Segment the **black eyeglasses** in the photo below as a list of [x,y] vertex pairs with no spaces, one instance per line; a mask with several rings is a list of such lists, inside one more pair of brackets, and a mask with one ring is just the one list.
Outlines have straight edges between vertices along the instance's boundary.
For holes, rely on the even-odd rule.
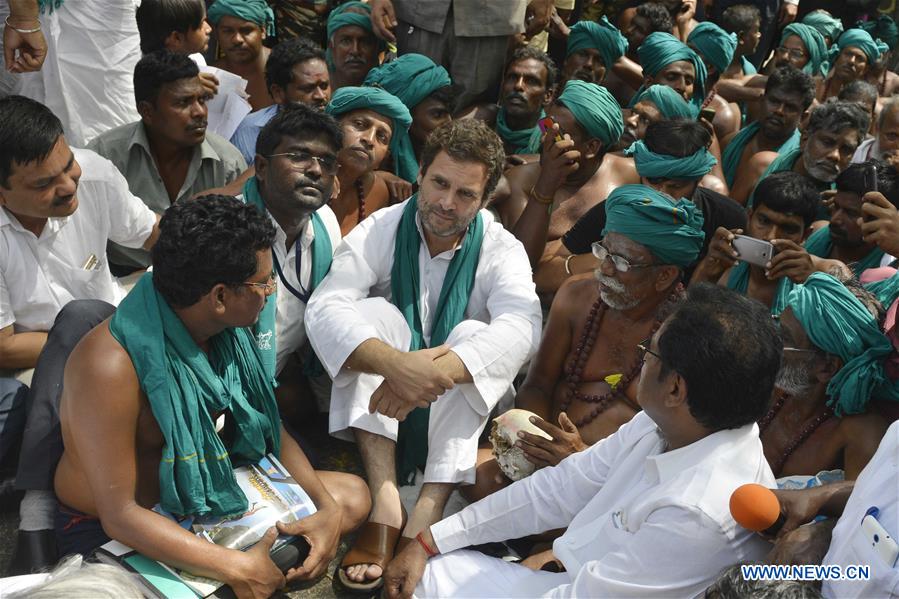
[[801,50],[797,49],[789,49],[783,46],[781,46],[776,49],[776,52],[783,54],[788,54],[790,58],[797,60],[801,60],[807,56],[806,53]]
[[599,242],[594,242],[591,246],[592,254],[602,263],[607,257],[611,260],[613,265],[618,272],[625,273],[632,269],[645,268],[655,266],[654,264],[633,264],[625,257],[612,253]]
[[313,162],[317,162],[323,174],[328,175],[334,175],[338,169],[338,162],[336,156],[317,156],[305,150],[298,150],[293,152],[287,152],[268,155],[265,157],[270,158],[281,156],[285,156],[291,164],[297,168],[307,168],[311,166]]

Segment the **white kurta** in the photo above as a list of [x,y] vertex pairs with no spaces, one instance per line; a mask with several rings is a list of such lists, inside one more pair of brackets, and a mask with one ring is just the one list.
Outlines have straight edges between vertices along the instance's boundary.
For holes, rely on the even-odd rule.
[[878,522],[894,540],[899,540],[899,422],[894,422],[886,432],[875,454],[859,475],[843,513],[833,531],[829,550],[823,560],[823,565],[839,565],[844,569],[850,565],[870,565],[870,581],[824,581],[822,591],[826,598],[894,597],[899,596],[899,565],[887,564],[878,552],[873,549],[869,535],[865,535],[860,524],[870,507],[879,508]]
[[[770,547],[766,541],[737,525],[729,513],[729,496],[740,484],[757,483],[772,487],[775,480],[765,459],[756,424],[718,432],[688,446],[667,453],[656,425],[643,411],[608,438],[562,461],[556,468],[545,468],[430,527],[442,556],[430,562],[416,594],[429,597],[501,596],[600,597],[690,597],[700,595],[717,577],[721,570],[735,563],[760,559]],[[451,552],[471,545],[516,538],[566,526],[566,532],[554,542],[553,550],[568,572],[561,574],[538,573],[472,552]],[[503,586],[493,585],[494,567],[502,573]]]
[[[510,386],[520,368],[536,349],[540,339],[541,315],[527,256],[520,243],[484,210],[485,232],[473,288],[463,320],[447,340],[473,377],[473,384],[461,384],[439,398],[431,409],[429,435],[436,432],[443,436],[439,439],[431,438],[425,482],[473,482],[477,435],[494,405]],[[330,273],[314,293],[306,309],[306,328],[314,350],[333,379],[330,431],[345,436],[350,428],[360,428],[395,439],[397,420],[367,413],[371,394],[383,379],[379,376],[341,371],[348,357],[364,341],[375,338],[405,352],[408,348],[410,331],[398,310],[389,304],[396,231],[406,203],[378,211],[363,221],[346,236],[334,256]],[[431,257],[418,224],[422,241],[419,259],[421,301],[419,305],[425,338],[429,341],[436,307],[445,276],[456,249]]]

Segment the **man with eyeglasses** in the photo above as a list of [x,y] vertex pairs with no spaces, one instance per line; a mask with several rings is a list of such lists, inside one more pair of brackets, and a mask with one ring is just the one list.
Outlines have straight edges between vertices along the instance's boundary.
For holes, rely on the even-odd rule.
[[[238,597],[267,597],[292,580],[310,580],[322,574],[336,552],[340,537],[362,522],[370,506],[363,481],[352,474],[314,471],[302,450],[281,424],[270,375],[250,329],[264,310],[275,267],[271,249],[277,233],[268,215],[229,196],[207,196],[173,205],[161,219],[159,240],[153,249],[153,272],[144,274],[113,316],[88,333],[69,358],[60,410],[61,426],[65,449],[55,474],[54,489],[59,502],[55,522],[60,554],[89,553],[112,538],[131,547],[143,555],[197,575],[227,582]],[[276,523],[277,533],[306,537],[312,547],[307,557],[284,572],[268,556],[277,534],[270,528],[258,543],[244,552],[209,543],[162,514],[224,518],[243,515],[250,507],[232,472],[233,467],[256,462],[270,452],[311,497],[317,513],[291,524]]]
[[[633,353],[642,364],[635,397],[643,411],[605,440],[563,460],[555,468],[545,468],[425,529],[419,542],[407,546],[386,570],[387,597],[455,597],[698,597],[728,565],[762,559],[769,543],[735,523],[727,508],[729,496],[737,486],[751,482],[773,487],[774,479],[766,462],[755,421],[764,413],[781,359],[781,346],[776,329],[764,307],[725,289],[704,285],[689,289],[686,300],[643,343],[603,336],[604,351]],[[541,561],[531,561],[531,568],[463,549],[468,546],[526,536],[558,528],[565,529],[543,561],[558,559],[565,572],[540,571]],[[618,241],[607,240],[619,253]]]
[[304,104],[285,106],[261,131],[256,144],[255,175],[244,184],[242,198],[266,213],[275,228],[276,236],[272,249],[275,290],[255,327],[257,345],[273,376],[278,376],[279,384],[276,393],[282,414],[286,421],[296,424],[312,405],[302,405],[298,398],[307,396],[310,385],[327,406],[327,389],[321,368],[307,344],[304,316],[309,297],[328,272],[333,254],[341,240],[340,228],[336,217],[327,203],[335,197],[340,187],[336,179],[338,153],[343,139],[339,126],[332,117]]
[[878,325],[884,314],[883,307],[874,295],[856,283],[843,282],[825,273],[814,273],[790,294],[786,308],[778,319],[785,348],[784,361],[768,413],[760,420],[761,438],[769,464],[776,477],[799,475],[813,476],[822,471],[842,468],[846,480],[854,480],[874,454],[887,428],[887,422],[869,406],[872,400],[899,401],[899,390],[884,370],[884,363],[894,348]]
[[[207,92],[200,80],[198,67],[189,57],[166,50],[159,50],[143,56],[134,69],[135,100],[141,120],[106,131],[90,142],[88,147],[113,163],[128,181],[130,191],[156,213],[161,214],[172,204],[185,200],[204,190],[223,186],[237,179],[247,166],[239,151],[225,139],[207,130]],[[149,252],[110,243],[108,253],[111,271],[118,276],[124,276],[150,266]]]
[[824,77],[823,66],[828,59],[827,50],[824,39],[818,31],[812,27],[801,23],[791,23],[784,29],[779,46],[775,49],[773,61],[769,64],[775,69],[790,65],[801,70],[812,77]]
[[[527,459],[539,467],[553,466],[572,453],[581,450],[614,433],[640,410],[635,398],[642,359],[631,348],[649,338],[680,298],[682,269],[697,259],[704,237],[701,213],[691,201],[672,198],[645,185],[625,185],[614,191],[605,202],[606,218],[601,240],[591,247],[597,265],[593,276],[579,276],[562,286],[552,304],[541,344],[515,399],[516,407],[532,411],[540,417],[535,424],[551,436],[551,441],[526,433],[520,444]],[[467,493],[470,499],[479,499],[509,484],[491,453],[481,449],[478,485]]]

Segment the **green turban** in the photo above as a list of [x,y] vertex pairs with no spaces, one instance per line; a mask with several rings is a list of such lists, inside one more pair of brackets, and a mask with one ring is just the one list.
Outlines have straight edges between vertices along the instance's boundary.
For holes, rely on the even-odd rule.
[[625,154],[634,158],[637,171],[640,176],[650,179],[658,178],[665,179],[698,180],[710,172],[717,162],[714,156],[704,147],[695,153],[685,157],[677,157],[669,155],[653,153],[641,140],[634,143],[625,150]]
[[615,26],[610,23],[604,15],[599,22],[587,21],[579,21],[571,27],[566,50],[566,57],[581,50],[593,48],[599,51],[602,57],[605,66],[608,70],[623,56],[627,49],[628,43],[626,39]]
[[[330,13],[327,21],[326,32],[327,38],[326,61],[330,69],[334,69],[334,65],[330,45],[331,38],[338,29],[348,26],[358,26],[374,36],[373,28],[371,22],[371,7],[366,3],[354,0],[340,5],[334,8]],[[383,50],[384,45],[383,41],[379,41],[378,51]],[[362,9],[366,14],[360,14],[357,10]]]
[[[663,68],[676,61],[687,61],[693,64],[695,73],[694,88],[691,102],[700,110],[705,98],[705,82],[708,75],[704,64],[698,55],[686,45],[669,33],[661,32],[652,32],[644,41],[637,51],[644,74],[654,78]],[[642,87],[637,92],[638,96],[646,87]]]
[[808,52],[809,58],[802,71],[810,75],[821,75],[826,73],[826,64],[827,52],[824,39],[818,31],[810,26],[799,23],[791,23],[783,31],[780,42],[782,46],[784,41],[792,35],[798,36]]
[[413,53],[402,55],[392,61],[371,70],[365,79],[363,86],[380,87],[400,99],[410,111],[422,101],[435,91],[441,88],[450,86],[452,82],[448,73],[444,67],[437,65],[430,59],[422,55]]
[[647,186],[630,184],[618,187],[606,199],[606,226],[601,234],[618,233],[648,248],[660,263],[687,267],[696,261],[701,250],[704,238],[702,213],[696,205],[687,200],[676,200]]
[[737,43],[737,37],[735,33],[728,33],[712,22],[706,21],[698,23],[688,37],[687,43],[695,47],[698,52],[716,68],[719,74],[723,74],[732,62]]
[[694,104],[686,102],[681,95],[671,88],[663,85],[656,84],[651,86],[635,97],[633,105],[645,101],[653,103],[665,119],[683,119],[696,120],[700,111]]
[[864,30],[870,34],[873,38],[882,40],[891,50],[899,43],[899,28],[894,20],[891,16],[883,14],[875,20],[863,21],[859,21],[856,25],[856,27]]
[[830,275],[822,273],[813,273],[803,285],[797,285],[787,302],[812,343],[823,351],[840,357],[844,364],[827,386],[828,402],[837,416],[862,413],[871,398],[899,401],[899,391],[884,373],[884,360],[892,352],[892,344],[880,329],[876,320],[859,300],[839,281]]
[[623,117],[620,107],[615,99],[607,89],[596,84],[577,80],[569,80],[558,100],[562,104],[570,111],[589,137],[600,139],[607,148],[617,143],[624,129]]
[[809,26],[817,30],[823,38],[829,38],[832,42],[837,40],[843,32],[843,26],[841,21],[835,18],[825,10],[816,10],[807,14],[801,21],[802,24]]
[[854,28],[845,31],[840,37],[836,44],[833,45],[830,50],[830,68],[834,66],[837,58],[842,50],[847,47],[855,47],[864,52],[870,65],[877,62],[883,53],[889,50],[888,46],[879,39],[875,40],[868,32],[862,29]]
[[264,0],[217,0],[209,9],[207,15],[210,22],[216,25],[223,16],[232,16],[255,23],[259,26],[270,36],[275,35],[274,15],[272,10]]
[[391,141],[389,146],[394,162],[396,175],[410,182],[415,182],[418,172],[418,166],[408,136],[408,132],[412,119],[408,109],[400,100],[383,89],[374,87],[344,87],[335,91],[325,111],[336,118],[351,111],[362,109],[368,109],[391,119],[393,124]]

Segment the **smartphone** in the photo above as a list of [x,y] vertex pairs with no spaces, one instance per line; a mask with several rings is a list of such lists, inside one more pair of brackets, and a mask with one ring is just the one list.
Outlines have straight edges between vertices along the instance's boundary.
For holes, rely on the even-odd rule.
[[[555,122],[552,116],[548,116],[538,120],[538,125],[542,133],[546,134],[548,132],[553,130],[553,126]],[[555,141],[562,141],[562,137],[560,132],[557,132],[555,136]]]
[[[873,164],[870,164],[865,167],[864,176],[865,192],[873,191],[878,191],[877,179],[878,175],[877,166]],[[863,218],[866,223],[874,220],[874,217],[866,214]]]
[[763,267],[770,261],[774,254],[774,246],[769,242],[743,235],[736,235],[731,244],[737,252],[741,261],[751,264]]
[[712,108],[707,107],[701,109],[699,117],[711,123],[714,119],[716,114],[716,110]]

